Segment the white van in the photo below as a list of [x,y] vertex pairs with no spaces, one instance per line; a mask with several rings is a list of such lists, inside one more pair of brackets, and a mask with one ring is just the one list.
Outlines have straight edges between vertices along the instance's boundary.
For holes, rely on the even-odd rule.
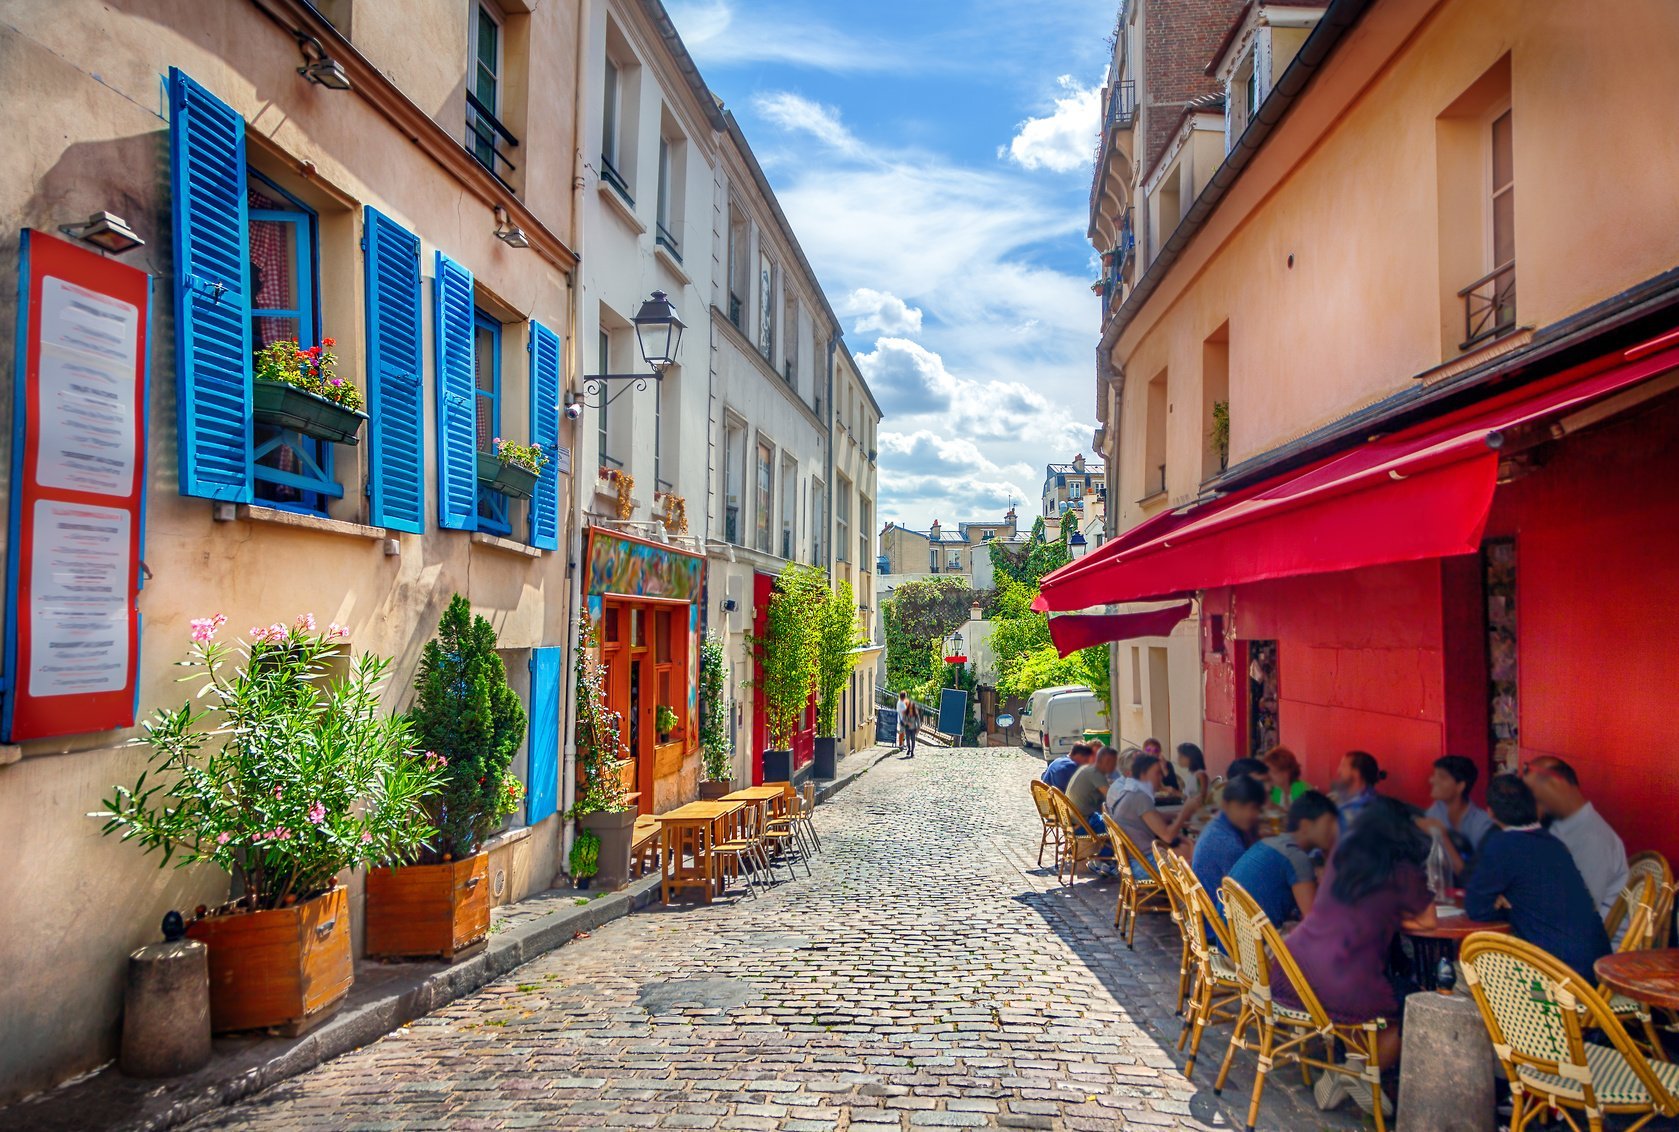
[[1046,761],[1068,754],[1073,744],[1083,740],[1086,729],[1106,730],[1107,722],[1100,700],[1094,691],[1084,689],[1063,692],[1050,698],[1039,718],[1035,720]]
[[1044,711],[1050,699],[1059,694],[1086,690],[1082,684],[1041,689],[1031,694],[1019,722],[1022,732],[1022,746],[1028,749],[1041,749],[1042,726],[1040,726]]

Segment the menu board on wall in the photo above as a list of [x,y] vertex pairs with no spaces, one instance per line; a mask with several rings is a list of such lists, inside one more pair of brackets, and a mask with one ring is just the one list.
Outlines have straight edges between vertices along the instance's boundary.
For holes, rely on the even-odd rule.
[[3,725],[7,742],[121,728],[134,724],[139,641],[136,601],[142,535],[150,281],[146,273],[43,233],[23,232],[18,309],[18,365],[15,378],[5,654],[6,688]]

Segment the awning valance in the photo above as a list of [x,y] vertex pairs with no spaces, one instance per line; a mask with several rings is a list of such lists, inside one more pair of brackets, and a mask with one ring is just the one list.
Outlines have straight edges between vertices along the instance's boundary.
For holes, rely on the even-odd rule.
[[1520,426],[1555,418],[1679,366],[1679,348],[1662,341],[1657,348],[1639,347],[1551,377],[1214,500],[1161,513],[1124,532],[1092,554],[1043,578],[1034,608],[1046,612],[1083,610],[1106,604],[1174,598],[1213,587],[1477,552],[1496,486],[1502,434]]
[[1191,612],[1192,603],[1186,601],[1149,609],[1109,614],[1068,614],[1051,617],[1048,621],[1050,636],[1060,655],[1064,657],[1083,648],[1136,638],[1166,635]]

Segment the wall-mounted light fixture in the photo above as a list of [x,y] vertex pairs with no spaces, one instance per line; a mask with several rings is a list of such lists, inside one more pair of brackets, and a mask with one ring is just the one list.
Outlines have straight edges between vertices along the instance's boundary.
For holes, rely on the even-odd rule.
[[145,244],[145,240],[132,230],[124,219],[106,211],[94,212],[83,224],[60,226],[59,232],[93,244],[112,254],[121,254]]
[[496,237],[512,247],[521,249],[530,247],[529,238],[520,227],[512,222],[505,208],[496,204],[494,211],[497,226],[494,233]]
[[[676,361],[685,324],[680,318],[665,292],[656,290],[645,300],[632,320],[643,360],[652,372],[639,374],[608,374],[586,375],[582,377],[582,401],[592,405],[609,404],[626,389],[646,390],[649,381],[660,382],[665,373]],[[606,393],[612,383],[620,383],[617,393]],[[591,403],[588,398],[600,398]]]
[[320,41],[311,36],[299,33],[296,38],[304,59],[304,65],[298,68],[298,73],[311,83],[333,90],[346,91],[352,88],[351,81],[340,63],[329,56]]

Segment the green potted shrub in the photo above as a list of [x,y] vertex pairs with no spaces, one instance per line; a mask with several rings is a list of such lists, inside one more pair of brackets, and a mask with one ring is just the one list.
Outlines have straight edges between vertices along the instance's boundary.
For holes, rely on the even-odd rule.
[[500,492],[512,498],[528,499],[532,496],[548,458],[539,444],[521,444],[496,437],[494,441],[494,451],[477,453],[477,478],[483,486]]
[[393,957],[438,956],[449,960],[487,940],[490,913],[489,866],[485,843],[517,809],[524,791],[510,767],[526,732],[526,711],[507,680],[494,629],[485,617],[473,615],[468,599],[455,593],[440,620],[436,636],[425,645],[414,683],[415,697],[409,716],[415,740],[441,775],[442,787],[428,802],[428,812],[439,834],[417,863],[388,862],[368,872],[366,896],[366,951],[370,956]]
[[675,710],[672,706],[664,704],[658,704],[655,711],[655,727],[661,743],[670,742],[672,736],[679,724],[679,718]]
[[601,845],[601,839],[594,831],[584,830],[575,838],[569,857],[570,870],[575,886],[582,891],[588,889],[598,870]]
[[578,820],[580,837],[591,833],[600,839],[597,876],[602,888],[618,889],[628,882],[635,813],[629,806],[622,771],[629,761],[622,757],[620,714],[607,707],[604,670],[594,655],[595,642],[592,622],[584,616],[575,651],[575,693],[578,796],[568,815]]
[[104,819],[103,832],[137,844],[178,868],[206,864],[228,871],[233,881],[232,900],[194,916],[186,933],[208,945],[212,1028],[221,1032],[278,1027],[299,1033],[327,1017],[346,996],[353,978],[348,897],[339,874],[373,860],[410,860],[435,831],[426,803],[441,787],[440,767],[415,751],[409,724],[382,711],[380,695],[391,661],[363,653],[335,680],[330,673],[346,647],[340,625],[318,633],[312,615],[250,631],[248,642],[224,643],[214,640],[226,617],[194,619],[186,680],[201,685],[191,701],[177,709],[157,709],[136,743],[149,748],[148,766],[132,787],[118,786],[95,817]]
[[359,443],[359,432],[366,419],[361,394],[354,384],[336,374],[335,339],[327,336],[320,345],[303,350],[296,339],[280,340],[254,352],[252,415],[256,421],[330,442],[352,445]]
[[707,634],[701,643],[699,684],[700,736],[703,778],[698,791],[702,799],[720,798],[732,791],[732,745],[729,728],[732,703],[726,695],[726,654],[721,638],[713,631]]
[[865,643],[857,628],[853,592],[849,581],[842,578],[824,598],[816,628],[816,679],[818,702],[813,774],[818,778],[833,779],[837,775],[838,713],[841,695],[858,660],[857,649]]
[[828,591],[825,570],[791,562],[780,572],[767,607],[763,634],[751,638],[757,665],[757,686],[761,691],[769,746],[763,753],[763,781],[793,781],[793,744],[810,703],[816,676],[819,614]]

